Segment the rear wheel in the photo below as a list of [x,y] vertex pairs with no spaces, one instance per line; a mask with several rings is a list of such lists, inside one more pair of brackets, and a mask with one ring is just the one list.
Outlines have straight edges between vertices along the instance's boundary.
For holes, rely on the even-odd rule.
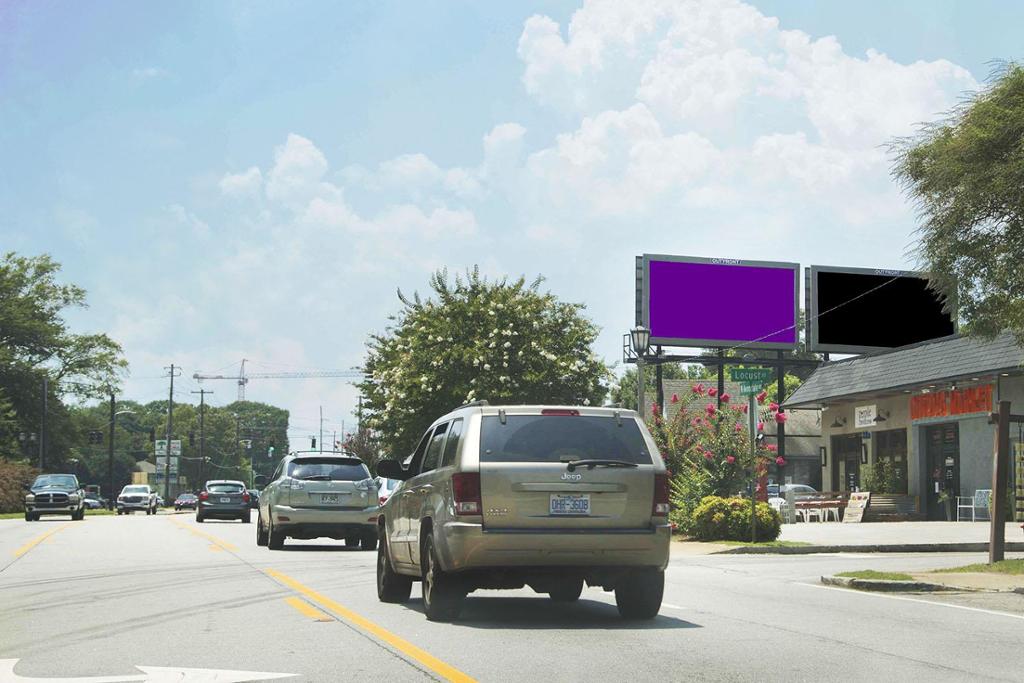
[[241,522],[244,523],[250,523],[250,515],[248,511],[246,511],[240,518]]
[[274,527],[272,515],[268,515],[268,540],[267,547],[271,550],[278,550],[283,549],[285,537],[284,532]]
[[371,532],[364,535],[361,540],[361,549],[370,551],[375,550],[378,546],[378,538],[375,532]]
[[657,615],[662,602],[664,587],[664,571],[655,569],[639,569],[631,572],[619,582],[615,589],[616,604],[621,616],[627,619],[652,619]]
[[460,589],[453,577],[443,570],[438,561],[432,534],[427,534],[423,542],[423,548],[421,553],[422,563],[422,593],[425,613],[429,621],[448,621],[456,619],[461,611],[462,605],[465,595]]
[[258,515],[256,529],[256,542],[258,546],[266,547],[268,543],[268,535],[263,523],[262,515]]
[[395,572],[391,564],[386,537],[382,537],[378,543],[377,572],[377,587],[378,597],[381,602],[392,603],[401,603],[407,601],[411,595],[412,577],[400,575]]
[[574,579],[566,579],[558,582],[548,594],[551,599],[556,602],[574,602],[578,600],[582,592],[583,586],[583,578],[576,578]]
[[196,522],[199,523],[203,523],[204,521],[204,517],[200,514],[197,512],[196,518]]
[[344,540],[345,547],[350,548],[357,548],[360,544],[361,540],[359,536],[346,536]]

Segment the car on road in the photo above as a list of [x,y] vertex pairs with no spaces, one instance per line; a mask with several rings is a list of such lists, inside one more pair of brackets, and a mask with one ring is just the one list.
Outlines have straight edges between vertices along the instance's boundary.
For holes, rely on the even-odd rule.
[[183,493],[178,495],[174,502],[174,507],[176,511],[187,509],[195,510],[198,503],[198,498],[195,494],[189,493]]
[[42,515],[70,515],[72,520],[79,521],[83,519],[85,514],[85,492],[74,474],[43,474],[36,477],[31,485],[25,487],[27,491],[24,501],[25,509],[25,521],[38,521]]
[[243,482],[234,480],[213,480],[207,482],[198,495],[196,511],[196,522],[201,523],[208,519],[237,519],[244,523],[250,523],[250,498]]
[[393,459],[378,462],[377,475],[405,482],[381,509],[378,530],[377,592],[382,602],[403,602],[409,598],[412,581],[421,580],[424,610],[429,620],[449,620],[458,616],[465,596],[476,589],[517,589],[526,585],[560,603],[578,600],[585,584],[614,592],[618,609],[623,618],[652,619],[660,610],[671,537],[667,472],[656,445],[641,419],[633,411],[583,406],[493,406],[477,401],[438,418],[424,434],[406,467]]
[[141,484],[131,484],[124,487],[116,500],[117,514],[130,514],[136,511],[143,511],[149,516],[157,513],[157,497],[155,492],[149,485]]
[[248,489],[247,491],[250,497],[250,509],[257,509],[260,495],[260,491],[256,489]]
[[107,507],[107,500],[100,497],[98,494],[87,491],[84,495],[84,504],[86,509],[90,510],[103,509]]
[[378,500],[380,505],[386,504],[387,499],[391,497],[402,482],[396,479],[391,479],[383,477],[377,477],[378,495]]
[[360,458],[337,452],[300,451],[284,457],[260,495],[257,524],[257,544],[275,550],[282,548],[286,538],[309,539],[324,537],[344,540],[346,546],[371,550],[377,547],[378,492],[376,482]]

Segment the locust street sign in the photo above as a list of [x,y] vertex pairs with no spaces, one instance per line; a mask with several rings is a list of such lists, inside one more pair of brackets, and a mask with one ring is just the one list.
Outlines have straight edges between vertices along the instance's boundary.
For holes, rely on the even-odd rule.
[[741,382],[741,393],[748,395],[757,394],[763,389],[764,385],[770,381],[774,370],[767,368],[729,368],[730,376],[732,381]]

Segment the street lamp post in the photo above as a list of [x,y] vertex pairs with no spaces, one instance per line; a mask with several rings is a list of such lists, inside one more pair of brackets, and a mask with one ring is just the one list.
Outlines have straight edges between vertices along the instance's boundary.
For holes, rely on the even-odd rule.
[[649,348],[650,338],[650,330],[642,326],[637,326],[630,331],[630,342],[633,350],[637,356],[637,384],[638,412],[641,418],[644,418],[645,412],[645,398],[644,359]]
[[115,437],[116,417],[122,415],[135,413],[130,410],[115,411],[116,405],[115,396],[112,392],[110,395],[110,413],[108,447],[108,475],[107,479],[108,489],[108,510],[113,510],[115,497],[113,491],[114,487],[113,478],[113,464],[115,444]]

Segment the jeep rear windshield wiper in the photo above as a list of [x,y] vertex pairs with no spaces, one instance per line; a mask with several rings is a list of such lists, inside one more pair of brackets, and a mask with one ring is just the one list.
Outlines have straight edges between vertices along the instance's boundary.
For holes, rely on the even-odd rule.
[[330,480],[330,475],[326,474],[314,474],[305,477],[301,477],[298,479],[305,480]]
[[637,463],[619,460],[601,459],[581,459],[571,461],[567,463],[567,470],[571,472],[578,467],[586,467],[588,470],[598,466],[611,467],[618,467],[637,468]]

